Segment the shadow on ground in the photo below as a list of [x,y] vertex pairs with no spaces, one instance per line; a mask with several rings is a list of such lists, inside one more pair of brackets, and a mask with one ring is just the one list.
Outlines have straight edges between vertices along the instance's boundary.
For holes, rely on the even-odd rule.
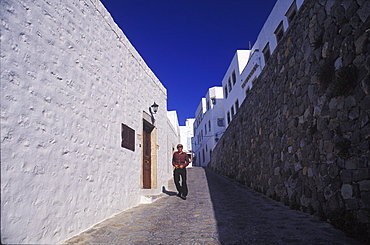
[[[217,226],[219,234],[219,239],[222,244],[251,244],[252,241],[246,242],[245,239],[246,233],[250,233],[249,237],[254,236],[252,239],[257,244],[261,244],[262,241],[258,241],[258,237],[262,235],[261,233],[268,233],[265,228],[262,231],[257,227],[263,225],[264,220],[254,217],[264,215],[261,213],[256,213],[250,208],[251,206],[262,207],[261,201],[256,201],[249,197],[245,196],[244,191],[237,187],[235,182],[226,178],[222,178],[211,170],[207,168],[204,168],[206,175],[210,194],[213,205],[214,212],[217,222]],[[267,207],[263,207],[267,210]]]
[[302,212],[290,209],[282,204],[271,199],[260,193],[254,191],[245,186],[240,184],[233,180],[216,173],[207,168],[204,168],[208,182],[208,186],[213,206],[215,217],[217,221],[217,227],[221,244],[251,244],[255,245],[284,244],[352,244],[361,244],[343,235],[344,234],[327,223],[315,219],[307,214]]
[[162,186],[162,193],[167,194],[169,196],[177,196],[177,192],[171,191],[166,190],[165,186]]

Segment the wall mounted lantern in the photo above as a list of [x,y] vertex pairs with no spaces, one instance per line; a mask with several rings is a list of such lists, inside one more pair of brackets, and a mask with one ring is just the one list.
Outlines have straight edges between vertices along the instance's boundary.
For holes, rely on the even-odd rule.
[[159,105],[154,102],[152,106],[151,104],[151,107],[153,114],[156,114],[158,110]]

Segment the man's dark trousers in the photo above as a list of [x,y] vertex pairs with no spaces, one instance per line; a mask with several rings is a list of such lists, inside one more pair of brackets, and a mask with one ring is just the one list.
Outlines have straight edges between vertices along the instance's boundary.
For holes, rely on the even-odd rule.
[[[184,197],[186,197],[188,193],[187,182],[187,174],[185,166],[184,168],[178,168],[174,170],[174,180],[176,187],[177,191]],[[180,177],[181,176],[182,183],[180,186]]]

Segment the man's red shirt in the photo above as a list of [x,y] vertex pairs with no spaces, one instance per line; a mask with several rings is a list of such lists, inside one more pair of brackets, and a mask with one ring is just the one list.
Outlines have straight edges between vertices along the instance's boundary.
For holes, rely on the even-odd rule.
[[177,151],[178,152],[174,152],[173,156],[172,163],[173,166],[178,165],[183,165],[185,167],[189,165],[190,161],[188,156],[185,152],[181,152],[181,153]]

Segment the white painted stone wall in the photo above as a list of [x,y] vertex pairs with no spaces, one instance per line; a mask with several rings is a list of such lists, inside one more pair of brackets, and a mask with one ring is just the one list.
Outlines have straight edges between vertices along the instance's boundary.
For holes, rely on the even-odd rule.
[[[1,27],[1,232],[1,243],[6,244],[57,244],[83,231],[106,218],[139,204],[141,194],[159,194],[171,176],[170,160],[172,153],[171,144],[177,136],[169,127],[167,116],[166,90],[133,47],[103,6],[98,0],[1,0],[0,5]],[[149,113],[149,107],[155,101],[160,107],[155,117],[157,152],[157,185],[155,189],[141,190],[142,161],[141,138],[144,112]],[[121,122],[135,129],[135,152],[121,147]]]

